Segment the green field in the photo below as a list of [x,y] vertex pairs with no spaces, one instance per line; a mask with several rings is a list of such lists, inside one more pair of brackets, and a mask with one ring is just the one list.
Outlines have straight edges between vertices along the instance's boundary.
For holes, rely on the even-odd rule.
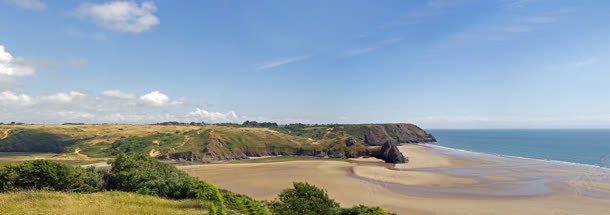
[[21,192],[0,193],[0,214],[80,214],[185,214],[208,214],[208,212],[200,200],[191,199],[181,200],[172,200],[156,197],[124,192],[103,192],[87,194],[79,193],[39,191],[25,191]]
[[90,158],[83,156],[70,156],[70,154],[44,153],[20,152],[0,152],[0,166],[11,164],[20,163],[24,161],[42,159],[47,160],[51,160],[60,163],[71,165],[84,165],[96,163],[103,162],[108,160],[108,158]]

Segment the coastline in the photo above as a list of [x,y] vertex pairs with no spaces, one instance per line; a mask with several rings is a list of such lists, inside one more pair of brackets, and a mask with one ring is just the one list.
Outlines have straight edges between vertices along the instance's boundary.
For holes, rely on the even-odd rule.
[[293,181],[305,181],[326,189],[330,196],[345,206],[360,204],[378,205],[398,214],[453,214],[467,211],[471,214],[511,214],[515,213],[530,214],[572,214],[576,213],[597,214],[610,211],[610,192],[606,189],[610,186],[605,179],[608,173],[601,171],[592,175],[589,169],[557,164],[529,161],[523,162],[517,159],[506,158],[483,154],[479,156],[467,153],[462,154],[424,145],[403,145],[398,148],[411,159],[410,163],[397,165],[390,167],[381,161],[369,158],[351,159],[346,161],[322,160],[289,161],[268,163],[207,164],[178,167],[190,174],[211,182],[219,187],[246,194],[258,199],[271,200],[283,189],[289,187]]

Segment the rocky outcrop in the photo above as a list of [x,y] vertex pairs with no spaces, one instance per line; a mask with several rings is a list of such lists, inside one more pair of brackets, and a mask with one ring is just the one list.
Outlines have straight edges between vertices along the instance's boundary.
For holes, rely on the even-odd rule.
[[345,130],[348,134],[361,138],[364,142],[365,145],[374,146],[381,146],[388,141],[396,144],[409,143],[425,143],[436,142],[436,140],[433,136],[417,126],[412,124],[402,123],[398,124],[380,124],[358,125],[346,125]]
[[408,162],[408,158],[403,155],[399,150],[396,144],[395,144],[390,141],[386,141],[388,142],[384,143],[380,150],[377,154],[376,157],[383,160],[388,163],[406,163]]

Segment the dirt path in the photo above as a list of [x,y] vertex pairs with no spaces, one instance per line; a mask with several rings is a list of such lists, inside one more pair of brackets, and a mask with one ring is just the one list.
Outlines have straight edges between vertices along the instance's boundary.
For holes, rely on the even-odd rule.
[[7,130],[4,130],[2,138],[0,138],[1,139],[6,139],[9,135],[11,130],[9,129],[5,129]]

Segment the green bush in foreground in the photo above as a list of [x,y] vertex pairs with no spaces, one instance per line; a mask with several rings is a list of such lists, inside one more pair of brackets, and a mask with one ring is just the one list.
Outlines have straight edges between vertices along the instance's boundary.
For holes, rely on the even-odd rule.
[[86,168],[74,167],[45,160],[33,160],[24,162],[20,164],[10,165],[0,168],[0,192],[27,190],[45,190],[71,192],[95,192],[100,191],[105,188],[104,177],[107,171],[91,168]]
[[224,202],[223,197],[218,189],[209,183],[188,175],[184,172],[169,164],[163,163],[155,159],[143,154],[120,154],[113,163],[108,179],[108,184],[107,189],[139,193],[173,199],[199,199],[208,201],[212,203],[210,206],[212,214],[224,214]]
[[329,197],[326,191],[309,184],[300,182],[294,182],[292,188],[285,189],[278,195],[278,199],[269,203],[269,206],[273,214],[284,215],[386,215],[389,214],[379,207],[370,207],[362,205],[346,209],[342,209],[339,204]]
[[341,210],[340,215],[389,215],[386,211],[379,207],[373,207],[361,205],[350,208],[344,209]]
[[233,193],[229,191],[225,190],[221,190],[221,192],[225,201],[225,205],[228,209],[245,214],[250,215],[271,215],[271,213],[267,207],[259,202],[247,196],[240,194]]

